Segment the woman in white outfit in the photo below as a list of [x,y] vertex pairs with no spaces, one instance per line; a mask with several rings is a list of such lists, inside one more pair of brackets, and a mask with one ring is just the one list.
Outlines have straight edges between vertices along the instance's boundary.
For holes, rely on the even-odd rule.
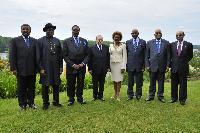
[[119,102],[120,100],[119,96],[121,85],[121,81],[123,81],[123,73],[124,73],[126,68],[127,56],[126,45],[120,42],[122,39],[122,33],[118,31],[117,31],[112,34],[113,41],[114,40],[113,44],[110,44],[109,50],[110,54],[110,64],[112,79],[114,85],[114,89],[115,93],[113,97],[111,97],[112,99],[116,98]]

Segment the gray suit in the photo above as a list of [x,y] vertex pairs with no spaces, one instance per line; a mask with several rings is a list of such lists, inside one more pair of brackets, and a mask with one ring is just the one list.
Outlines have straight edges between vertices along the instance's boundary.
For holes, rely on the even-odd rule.
[[146,41],[142,39],[139,39],[138,45],[136,49],[134,49],[133,39],[131,39],[127,41],[126,40],[127,57],[127,62],[128,80],[128,87],[127,94],[129,98],[132,98],[134,95],[133,89],[134,83],[134,77],[136,80],[136,97],[141,96],[142,96],[142,92],[143,78],[143,73],[142,69],[144,69],[145,63],[145,53]]
[[[84,81],[86,69],[86,64],[88,63],[89,57],[89,52],[88,43],[86,39],[79,37],[79,46],[76,45],[74,40],[73,37],[71,37],[66,39],[65,38],[63,45],[63,57],[66,63],[67,63],[66,67],[67,79],[67,93],[69,97],[69,102],[74,102],[75,92],[75,88],[76,80],[77,78],[77,89],[76,94],[78,102],[82,102],[83,100],[83,96],[82,98],[83,93]],[[73,68],[73,65],[76,64],[82,64],[80,63],[85,64],[85,65],[77,70]]]
[[156,80],[158,80],[158,92],[157,94],[158,98],[162,99],[163,98],[164,88],[164,81],[165,77],[166,67],[169,67],[170,63],[170,47],[169,42],[163,39],[161,39],[160,49],[160,53],[158,53],[156,49],[156,39],[153,39],[149,41],[148,40],[146,48],[145,63],[146,67],[149,67],[150,69],[150,79],[149,96],[152,98],[154,98],[156,90]]

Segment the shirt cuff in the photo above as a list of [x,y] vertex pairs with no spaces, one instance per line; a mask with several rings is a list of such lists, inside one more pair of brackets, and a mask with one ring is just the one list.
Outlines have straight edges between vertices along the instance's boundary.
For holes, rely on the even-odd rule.
[[84,64],[86,63],[82,62],[83,65],[86,65]]

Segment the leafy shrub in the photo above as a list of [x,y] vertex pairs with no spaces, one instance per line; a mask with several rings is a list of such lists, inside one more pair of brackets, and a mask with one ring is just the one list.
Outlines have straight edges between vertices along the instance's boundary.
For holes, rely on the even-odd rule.
[[6,69],[2,69],[1,71],[0,69],[0,98],[9,98],[16,97],[16,77],[14,75],[13,76],[11,72]]

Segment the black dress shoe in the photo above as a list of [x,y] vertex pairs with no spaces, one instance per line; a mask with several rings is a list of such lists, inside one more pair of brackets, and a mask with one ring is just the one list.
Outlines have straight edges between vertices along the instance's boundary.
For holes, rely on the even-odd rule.
[[72,106],[74,103],[75,102],[68,102],[68,106]]
[[86,104],[86,101],[84,100],[80,101],[78,101],[81,105]]
[[155,99],[153,97],[149,97],[145,100],[147,101],[151,101]]
[[99,100],[104,101],[106,100],[103,98],[99,98]]
[[28,106],[32,109],[37,109],[37,106],[34,104],[32,104]]
[[93,98],[92,101],[96,101],[97,99],[98,98]]
[[45,110],[47,110],[49,107],[49,105],[43,105],[42,109]]
[[53,103],[53,105],[57,107],[61,107],[62,105],[59,103]]
[[185,101],[180,101],[181,106],[182,105],[185,105]]
[[20,110],[23,111],[27,110],[26,109],[26,106],[20,106]]
[[165,103],[165,102],[164,98],[158,98],[159,101],[163,103]]
[[136,99],[139,100],[141,99],[141,96],[136,96]]
[[127,101],[131,101],[133,98],[134,97],[129,97],[128,96]]
[[173,103],[177,102],[177,100],[170,100],[169,103]]

